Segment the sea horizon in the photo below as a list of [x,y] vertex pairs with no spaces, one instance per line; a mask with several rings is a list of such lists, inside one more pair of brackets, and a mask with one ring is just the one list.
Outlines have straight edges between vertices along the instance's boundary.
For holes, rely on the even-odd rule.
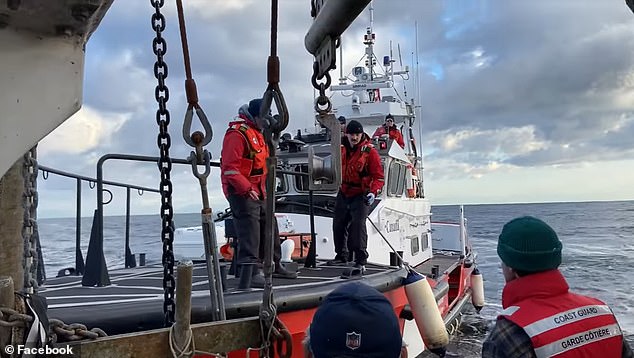
[[[624,199],[614,200],[608,199],[604,200],[598,199],[600,200],[583,200],[561,201],[543,201],[515,202],[493,203],[466,203],[444,204],[430,204],[434,207],[471,206],[482,206],[505,205],[538,205],[561,204],[571,204],[576,203],[580,204],[603,203],[619,203],[634,202],[634,199]],[[38,216],[38,219],[73,219],[77,216]],[[151,216],[160,215],[157,208],[157,213],[131,213],[130,216]],[[174,212],[175,215],[193,215],[200,214],[199,212]],[[104,215],[104,217],[125,217],[125,214],[119,214],[117,215]],[[212,208],[214,214],[221,211],[220,209]],[[89,219],[93,217],[92,215],[90,216],[81,216],[82,219]],[[226,207],[223,207],[222,210],[223,212]]]

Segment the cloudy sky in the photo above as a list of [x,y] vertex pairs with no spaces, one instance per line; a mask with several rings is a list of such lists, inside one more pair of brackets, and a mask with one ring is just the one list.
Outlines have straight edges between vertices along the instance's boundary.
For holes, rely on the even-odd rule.
[[[634,42],[634,17],[622,0],[539,0],[529,1],[487,0],[374,0],[374,26],[377,37],[377,56],[388,55],[390,40],[395,51],[400,44],[402,62],[418,73],[422,114],[426,191],[433,204],[608,200],[634,199]],[[97,159],[108,152],[158,156],[154,92],[151,16],[153,10],[147,0],[117,0],[87,44],[83,109],[39,143],[39,158],[42,165],[94,177]],[[240,105],[262,94],[266,86],[266,64],[269,48],[270,3],[262,0],[184,0],[192,67],[202,107],[211,120],[215,135],[208,148],[217,160],[225,127]],[[311,22],[309,0],[280,0],[279,51],[281,62],[281,87],[291,112],[290,130],[311,127],[313,92],[310,82],[312,60],[302,42]],[[171,115],[172,157],[186,158],[190,150],[180,135],[186,104],[184,96],[184,70],[174,1],[166,1],[165,12],[167,19],[169,108]],[[51,176],[40,184],[39,216],[44,217],[74,216],[75,181]],[[173,166],[174,204],[177,213],[198,212],[201,206],[200,189],[188,166]],[[154,164],[110,162],[105,165],[105,178],[156,188],[159,174]],[[343,36],[344,66],[347,73],[362,55],[362,38],[369,21],[369,11],[364,12]],[[132,214],[158,214],[160,203],[156,193],[132,196]],[[216,170],[210,180],[210,199],[215,209],[225,207]],[[105,214],[124,214],[125,191],[112,189],[115,197]],[[95,193],[85,185],[83,215],[90,215],[94,209]],[[410,94],[414,93],[416,75],[406,85]],[[416,28],[418,28],[418,53],[416,57]]]

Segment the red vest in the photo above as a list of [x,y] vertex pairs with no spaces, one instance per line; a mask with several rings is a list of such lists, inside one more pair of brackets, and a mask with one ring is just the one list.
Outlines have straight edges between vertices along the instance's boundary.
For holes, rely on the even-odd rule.
[[[268,149],[263,134],[258,130],[250,126],[243,120],[240,120],[229,123],[229,127],[227,133],[234,131],[240,133],[243,139],[242,143],[231,143],[231,145],[244,145],[246,143],[248,150],[245,156],[240,159],[240,163],[239,172],[258,188],[260,188],[261,194],[265,196],[265,180],[267,172],[266,161],[269,155]],[[225,176],[223,176],[223,187],[229,184],[224,182]]]
[[609,307],[597,299],[571,293],[563,276],[557,269],[522,277],[507,283],[503,292],[503,305],[505,309],[501,316],[522,327],[530,338],[537,357],[621,357],[622,347],[622,334],[615,317]]
[[342,183],[341,187],[343,194],[349,197],[364,194],[370,190],[372,179],[368,174],[368,161],[370,152],[374,147],[368,140],[364,140],[357,145],[353,150],[352,154],[348,155],[349,149],[342,145],[341,146],[342,176]]

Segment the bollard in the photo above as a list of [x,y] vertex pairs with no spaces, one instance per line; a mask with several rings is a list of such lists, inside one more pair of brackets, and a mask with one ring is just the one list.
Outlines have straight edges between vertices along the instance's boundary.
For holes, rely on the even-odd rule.
[[139,266],[145,266],[146,262],[146,254],[144,253],[139,253]]
[[392,266],[398,266],[398,259],[395,253],[393,252],[389,252],[389,265]]
[[403,256],[403,251],[396,251],[396,254],[395,252],[391,252],[389,253],[390,261],[390,266],[396,266],[400,267],[404,264],[403,263],[401,259]]
[[194,352],[189,350],[192,345],[192,332],[190,327],[191,313],[191,303],[192,281],[193,264],[190,260],[179,262],[177,269],[176,294],[176,303],[175,322],[173,328],[173,337],[174,347],[179,356],[191,357]]
[[439,265],[433,265],[431,269],[431,276],[434,280],[435,279],[439,277]]

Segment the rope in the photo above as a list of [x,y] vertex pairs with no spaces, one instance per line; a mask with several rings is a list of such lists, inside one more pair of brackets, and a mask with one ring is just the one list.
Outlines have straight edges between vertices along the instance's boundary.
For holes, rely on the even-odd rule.
[[373,221],[368,217],[366,218],[380,235],[383,239],[388,245],[393,252],[395,254],[396,254],[408,272],[409,273],[414,272],[413,268],[408,264],[410,263],[405,262],[403,258],[396,250],[391,244],[387,238],[385,237],[381,231]]
[[[179,347],[175,341],[174,333],[174,325],[171,325],[169,332],[169,343],[171,352],[173,357],[178,358],[184,357],[188,357],[195,353],[195,346],[193,338],[193,334],[191,328],[188,329],[186,338],[185,343],[183,347]],[[190,347],[191,345],[191,349],[187,349]]]
[[272,0],[271,5],[271,48],[270,52],[272,57],[277,57],[277,42],[278,20],[278,0]]
[[[196,148],[196,154],[197,164],[203,164],[204,160],[204,155],[202,150],[202,146],[207,145],[211,140],[213,135],[213,131],[206,115],[198,102],[197,87],[192,75],[189,51],[187,39],[186,28],[182,0],[177,0],[177,9],[184,64],[186,76],[185,85],[185,89],[188,106],[183,125],[183,135],[185,142],[191,146]],[[191,133],[194,110],[204,129],[205,133],[198,131]],[[196,169],[193,173],[200,178]]]
[[189,104],[195,108],[199,108],[197,91],[195,82],[192,76],[190,57],[187,39],[185,22],[183,9],[182,0],[176,0],[181,40],[186,78],[185,85],[187,100]]
[[[207,179],[211,171],[211,154],[203,147],[209,144],[213,136],[212,127],[205,113],[198,103],[198,96],[195,82],[192,75],[182,0],[177,0],[177,8],[180,32],[186,76],[185,87],[188,105],[183,123],[182,132],[184,141],[194,149],[187,158],[191,165],[193,175],[198,179],[201,188],[202,206],[202,215],[203,239],[206,246],[215,247],[217,241],[214,230],[211,226],[213,222],[212,217],[213,213],[209,203],[209,198],[207,184]],[[212,317],[214,321],[226,319],[222,284],[220,278],[219,258],[216,251],[211,252],[205,251],[205,257],[209,267],[208,272],[209,289],[212,311]],[[197,131],[192,132],[192,124],[195,113],[204,129],[204,133]],[[200,172],[200,166],[203,166],[204,170]]]
[[[195,349],[195,342],[191,328],[188,330],[185,343],[183,347],[179,347],[175,341],[173,332],[175,327],[171,325],[169,333],[169,339],[170,349],[174,358],[189,357],[196,354],[208,355],[209,356],[221,358],[226,358],[228,354],[209,352]],[[248,353],[246,357],[249,357]]]
[[186,33],[186,29],[183,10],[182,0],[177,0],[176,2],[177,6],[177,10],[179,22],[179,27],[180,31],[183,54],[184,63],[186,76],[187,79],[192,79],[192,74],[191,69],[189,52],[187,38]]
[[268,85],[263,97],[263,103],[260,112],[260,118],[266,118],[270,110],[272,102],[275,102],[280,117],[274,121],[270,119],[268,126],[272,132],[275,141],[279,140],[279,135],[288,125],[289,118],[288,109],[282,92],[279,86],[280,74],[280,62],[277,53],[278,12],[278,0],[271,0],[271,15],[270,54],[267,61],[267,79]]
[[[259,314],[263,347],[262,348],[264,355],[268,356],[272,343],[271,339],[274,331],[274,326],[278,320],[277,315],[277,309],[273,297],[273,284],[272,280],[273,268],[273,253],[275,198],[275,174],[277,165],[276,148],[282,131],[287,127],[289,120],[288,108],[279,85],[280,64],[277,51],[278,13],[278,0],[271,0],[271,15],[270,54],[267,61],[267,87],[262,99],[263,100],[258,118],[258,123],[263,131],[270,155],[265,162],[268,170],[266,181],[266,202],[265,235],[263,239],[264,247],[264,268],[265,284]],[[271,106],[274,101],[279,116],[272,117],[270,114]]]

